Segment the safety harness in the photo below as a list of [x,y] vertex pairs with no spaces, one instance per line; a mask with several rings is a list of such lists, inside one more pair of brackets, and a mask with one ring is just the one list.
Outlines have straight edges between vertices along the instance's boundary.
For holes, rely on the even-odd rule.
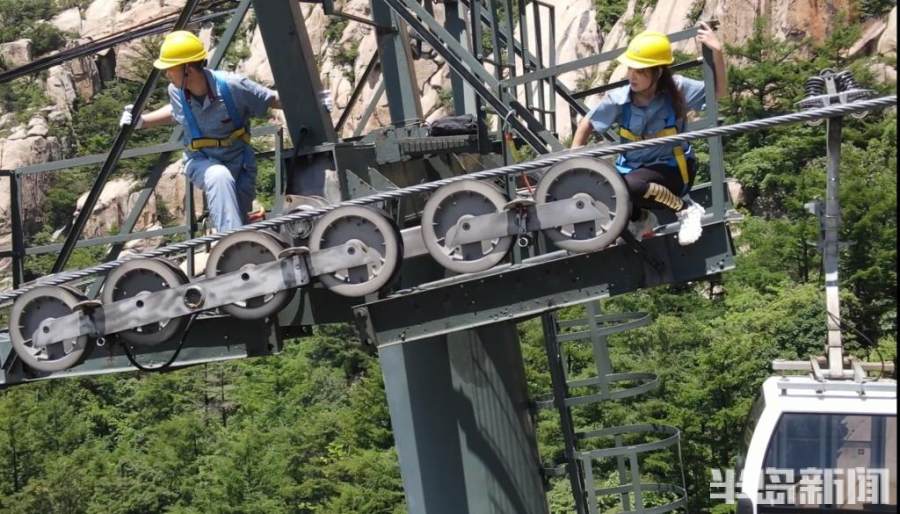
[[200,130],[199,126],[183,89],[179,89],[180,98],[182,103],[185,119],[191,139],[189,147],[192,151],[201,151],[208,148],[214,148],[229,147],[235,144],[243,144],[245,157],[250,148],[251,135],[236,107],[227,82],[215,72],[211,72],[216,88],[224,103],[232,123],[235,128],[227,137],[221,139],[208,137],[204,137]]
[[[631,101],[622,104],[622,114],[620,126],[618,133],[623,138],[629,141],[638,141],[660,137],[676,135],[679,131],[675,112],[670,99],[665,96],[665,108],[667,112],[665,122],[665,128],[647,137],[640,136],[634,133],[629,130],[631,114]],[[666,161],[673,166],[677,166],[681,175],[682,181],[686,188],[689,187],[690,177],[684,150],[681,144],[677,144],[673,150],[673,156]],[[625,165],[626,161],[624,155],[620,155],[616,164],[619,169],[626,173],[631,169]]]

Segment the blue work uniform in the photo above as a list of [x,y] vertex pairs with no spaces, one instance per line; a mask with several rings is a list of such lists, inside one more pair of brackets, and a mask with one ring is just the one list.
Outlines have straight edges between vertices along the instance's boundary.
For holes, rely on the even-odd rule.
[[[231,145],[191,149],[191,142],[199,137],[225,140],[241,127],[249,130],[249,118],[265,116],[270,105],[277,96],[275,92],[248,79],[235,74],[204,69],[210,93],[202,98],[198,98],[170,84],[168,90],[173,118],[185,128],[182,139],[185,146],[185,173],[195,186],[203,189],[206,194],[210,218],[216,231],[223,232],[242,226],[255,196],[255,184],[257,169],[254,154],[248,143],[242,139],[234,140]],[[185,113],[185,103],[189,106],[191,112]],[[226,96],[232,105],[226,105]]]
[[[601,100],[587,115],[595,131],[603,132],[615,124],[619,125],[620,133],[625,141],[644,139],[682,132],[684,128],[684,120],[677,120],[671,102],[666,95],[660,94],[656,95],[647,106],[638,106],[631,103],[630,85],[626,85],[607,92]],[[632,169],[663,164],[681,170],[683,184],[688,183],[683,164],[677,161],[693,159],[694,155],[691,145],[685,142],[654,146],[650,148],[630,151],[622,154],[617,162],[617,167],[622,174],[628,174]],[[705,104],[705,82],[674,75],[676,85],[682,93],[688,110],[701,110]]]

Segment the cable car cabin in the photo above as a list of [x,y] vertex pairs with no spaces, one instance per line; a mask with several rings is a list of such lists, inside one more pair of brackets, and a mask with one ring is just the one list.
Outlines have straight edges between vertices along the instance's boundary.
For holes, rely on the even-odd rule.
[[885,379],[868,382],[857,382],[850,380],[817,380],[808,376],[776,376],[766,380],[751,416],[755,424],[745,457],[737,513],[744,514],[828,513],[897,512],[897,458],[896,381]]

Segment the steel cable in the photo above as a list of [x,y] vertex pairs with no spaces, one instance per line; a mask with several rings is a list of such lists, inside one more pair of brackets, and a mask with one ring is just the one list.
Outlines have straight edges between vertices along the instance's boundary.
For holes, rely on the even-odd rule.
[[[18,67],[0,71],[0,84],[56,66],[73,59],[100,52],[117,45],[136,39],[169,31],[172,27],[178,15],[177,11],[172,13],[145,20],[138,26],[134,26],[104,35],[98,39],[91,41],[44,56]],[[230,9],[193,16],[189,24],[201,23],[235,12]],[[199,10],[211,10],[220,5],[225,4],[227,0],[208,1],[205,6],[198,6]]]
[[550,166],[564,160],[577,157],[601,157],[668,144],[685,142],[695,139],[727,136],[781,125],[804,122],[893,106],[897,103],[896,94],[878,98],[819,108],[724,126],[704,129],[654,139],[607,146],[592,146],[545,155],[530,161],[443,179],[436,181],[377,193],[325,207],[295,212],[251,224],[229,231],[193,239],[80,270],[46,276],[16,290],[0,294],[0,307],[28,291],[42,285],[60,285],[114,269],[128,260],[139,258],[162,257],[214,242],[238,231],[250,230],[273,229],[292,222],[314,218],[343,206],[362,206],[400,198],[410,195],[430,192],[449,184],[464,180],[491,179],[531,171]]

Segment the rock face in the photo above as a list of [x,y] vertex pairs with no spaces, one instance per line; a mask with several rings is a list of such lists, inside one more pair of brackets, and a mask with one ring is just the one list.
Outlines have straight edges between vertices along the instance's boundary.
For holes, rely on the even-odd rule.
[[76,94],[82,101],[90,101],[102,86],[100,78],[99,70],[94,63],[94,59],[89,56],[84,56],[66,62],[62,67],[68,71],[71,77]]
[[[91,217],[85,226],[83,237],[90,238],[109,234],[112,229],[120,226],[120,222],[125,218],[130,211],[129,204],[133,204],[136,194],[134,190],[140,186],[137,181],[132,179],[114,179],[107,182],[102,191],[91,213]],[[88,194],[84,193],[77,201],[75,210],[72,217],[77,218],[83,208]],[[138,228],[148,226],[146,216],[142,216],[138,223]],[[155,209],[155,205],[149,205],[151,213]]]
[[[688,20],[693,6],[696,0],[659,0],[656,5],[647,21],[646,29],[661,32],[667,34],[674,33],[689,28],[690,24]],[[674,48],[676,50],[695,55],[698,53],[697,43],[688,39],[680,42],[675,43]]]
[[28,165],[56,160],[61,158],[61,151],[58,140],[54,137],[46,137],[47,126],[44,120],[39,122],[35,120],[27,128],[21,127],[5,139],[0,139],[0,169],[10,170]]
[[73,7],[58,14],[50,20],[51,24],[61,31],[77,36],[81,34],[83,24],[80,11],[78,7]]
[[[61,159],[60,145],[56,138],[43,135],[28,135],[28,132],[40,132],[46,128],[46,123],[36,122],[27,129],[22,127],[9,137],[0,140],[0,169],[10,170],[23,166]],[[34,220],[40,218],[46,192],[52,181],[48,173],[22,176],[20,184],[20,206],[23,220]],[[0,179],[0,234],[9,233],[11,215],[10,208],[10,186],[9,179]]]
[[876,46],[876,50],[878,54],[896,57],[897,51],[897,6],[894,6],[889,14],[885,29],[880,37]]
[[61,111],[68,112],[77,97],[75,86],[71,72],[65,66],[55,66],[48,71],[48,76],[46,82],[46,94],[56,108]]
[[84,12],[81,36],[94,40],[114,31],[116,27],[117,18],[120,3],[119,0],[95,0]]
[[32,61],[32,43],[30,39],[21,39],[16,41],[0,44],[0,61],[8,68],[19,67]]
[[823,41],[841,22],[837,15],[842,12],[852,12],[855,8],[850,0],[707,0],[701,19],[713,17],[720,21],[719,36],[727,43],[733,45],[743,43],[753,34],[755,21],[763,15],[769,20],[769,30],[778,39],[798,41],[806,37],[818,42]]
[[[153,194],[151,194],[135,225],[135,231],[151,230],[162,227],[160,217],[180,223],[184,221],[184,200],[186,193],[186,183],[181,159],[166,167]],[[92,212],[91,217],[84,230],[84,237],[96,237],[106,235],[121,227],[137,202],[143,183],[133,179],[113,179],[106,184]],[[202,192],[194,188],[195,215],[199,216],[202,212],[203,200]],[[87,192],[78,199],[73,218],[80,212],[87,197]],[[136,251],[140,251],[135,244],[128,246]]]

